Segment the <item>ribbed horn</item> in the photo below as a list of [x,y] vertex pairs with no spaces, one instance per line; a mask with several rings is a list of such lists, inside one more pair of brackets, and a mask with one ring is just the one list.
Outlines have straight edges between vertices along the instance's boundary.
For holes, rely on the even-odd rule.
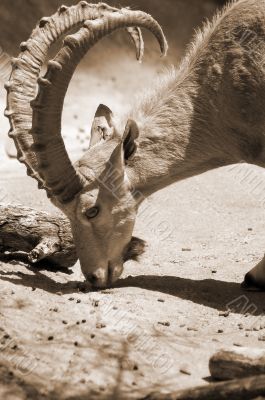
[[[37,83],[41,68],[46,60],[49,48],[55,42],[74,28],[79,29],[86,20],[92,20],[108,14],[114,13],[118,10],[103,3],[95,4],[89,4],[85,1],[82,1],[73,7],[61,6],[57,12],[50,17],[43,17],[27,42],[23,42],[20,46],[21,52],[18,57],[12,60],[12,71],[10,79],[5,86],[7,93],[7,106],[5,114],[8,118],[10,123],[10,127],[9,136],[14,140],[17,150],[17,156],[18,160],[26,165],[28,174],[37,180],[40,188],[45,188],[49,196],[52,194],[49,188],[38,171],[38,164],[33,145],[33,139],[31,134],[32,120],[32,109],[29,103],[36,97]],[[141,37],[141,33],[138,29],[133,27],[129,32],[137,48],[138,59],[140,58],[143,51]],[[72,179],[74,192],[81,184],[79,177],[73,172]]]
[[46,183],[51,189],[52,193],[61,201],[69,201],[79,187],[72,189],[75,185],[75,175],[76,171],[71,164],[64,146],[61,134],[61,118],[65,94],[73,74],[78,64],[89,49],[97,43],[100,39],[118,29],[136,26],[150,30],[156,37],[160,45],[162,53],[165,54],[167,50],[167,43],[162,30],[158,23],[149,15],[143,12],[137,11],[131,11],[127,9],[123,9],[114,13],[105,16],[96,20],[89,20],[84,23],[84,27],[80,29],[77,33],[66,37],[62,48],[54,59],[55,60],[49,62],[47,73],[44,77],[39,79],[39,91],[36,99],[32,102],[33,112],[33,116],[32,135],[35,143],[34,148],[38,161],[38,171]]

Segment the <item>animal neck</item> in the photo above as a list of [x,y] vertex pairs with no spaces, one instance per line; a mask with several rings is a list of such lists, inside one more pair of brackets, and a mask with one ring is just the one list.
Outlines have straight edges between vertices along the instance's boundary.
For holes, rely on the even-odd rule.
[[166,79],[158,84],[155,90],[138,102],[139,106],[130,114],[137,121],[141,133],[139,139],[139,146],[136,154],[127,167],[127,174],[134,188],[146,197],[163,188],[177,181],[199,174],[208,170],[235,162],[236,157],[241,158],[236,154],[234,142],[229,144],[218,132],[213,132],[214,123],[211,119],[211,114],[201,102],[199,89],[194,78],[178,76],[178,72],[173,69]]

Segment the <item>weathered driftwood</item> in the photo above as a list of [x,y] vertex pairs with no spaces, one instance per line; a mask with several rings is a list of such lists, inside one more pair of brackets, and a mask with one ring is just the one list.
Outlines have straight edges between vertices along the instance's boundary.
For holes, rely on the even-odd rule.
[[54,216],[44,212],[40,212],[26,207],[7,205],[0,205],[0,253],[3,258],[21,258],[35,264],[45,259],[54,265],[64,268],[72,267],[77,262],[77,257],[73,240],[69,221],[65,218],[61,216]]
[[241,378],[265,374],[265,350],[259,349],[243,348],[238,349],[234,349],[229,351],[220,351],[213,356],[210,360],[209,365],[210,372],[212,377],[217,380],[231,380],[237,378]]
[[[77,261],[77,256],[69,221],[61,215],[57,216],[35,210],[27,207],[7,205],[0,205],[0,260],[18,259],[32,263],[37,264],[44,260],[61,268],[71,268]],[[128,246],[124,255],[124,262],[131,260],[137,260],[144,252],[146,243],[142,240],[133,236]]]
[[152,394],[147,396],[142,400],[247,400],[262,399],[262,396],[265,396],[265,375],[261,375],[250,378],[247,378],[225,382],[211,384],[207,386],[194,388],[187,390],[177,392],[173,394]]

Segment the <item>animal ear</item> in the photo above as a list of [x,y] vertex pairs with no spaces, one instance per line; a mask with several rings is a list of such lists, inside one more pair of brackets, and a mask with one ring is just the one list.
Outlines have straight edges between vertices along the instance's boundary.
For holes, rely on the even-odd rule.
[[114,133],[114,127],[112,121],[112,119],[113,115],[111,110],[106,106],[102,104],[100,104],[96,112],[92,126],[91,131],[90,148],[94,146],[104,140],[108,140],[112,138]]
[[119,191],[122,186],[124,182],[125,163],[124,162],[123,142],[121,140],[120,143],[116,146],[111,155],[106,166],[99,179],[101,186],[101,190],[103,190],[107,195],[111,194],[118,195]]
[[125,162],[128,161],[133,158],[137,150],[137,145],[136,141],[139,136],[139,129],[137,123],[133,120],[129,119],[125,128],[124,134],[122,139],[123,143],[124,156]]

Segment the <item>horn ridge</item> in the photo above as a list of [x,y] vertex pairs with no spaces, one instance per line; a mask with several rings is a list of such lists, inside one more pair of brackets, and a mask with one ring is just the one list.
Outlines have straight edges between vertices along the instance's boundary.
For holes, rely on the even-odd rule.
[[[54,43],[62,36],[75,28],[79,29],[83,24],[85,20],[98,18],[102,15],[103,11],[100,4],[90,4],[82,0],[79,4],[69,7],[61,7],[53,16],[42,18],[32,33],[29,39],[21,44],[21,52],[17,58],[13,60],[12,71],[10,79],[5,86],[7,93],[7,110],[13,110],[12,114],[7,111],[10,124],[10,137],[12,137],[15,143],[17,151],[17,158],[27,167],[27,174],[31,176],[38,181],[39,187],[46,189],[48,195],[51,195],[50,190],[45,184],[42,177],[38,172],[38,162],[32,146],[33,142],[31,127],[32,125],[32,111],[30,103],[36,97],[37,81],[42,67],[46,59],[50,46]],[[106,6],[104,13],[114,12],[115,8]]]
[[[49,64],[46,75],[40,80],[39,91],[35,102],[32,103],[33,111],[33,119],[32,134],[34,141],[38,141],[39,135],[43,136],[41,142],[44,147],[41,152],[36,150],[37,158],[39,162],[38,168],[45,182],[49,182],[49,186],[53,192],[59,193],[58,198],[60,202],[66,200],[61,197],[66,195],[69,199],[76,194],[72,190],[69,181],[72,181],[73,173],[69,167],[69,160],[61,149],[65,147],[61,138],[61,117],[64,100],[70,81],[77,66],[87,51],[97,43],[100,39],[118,29],[133,27],[141,27],[149,29],[156,37],[160,45],[161,51],[165,54],[167,47],[167,43],[159,24],[149,15],[142,12],[125,9],[106,15],[101,18],[92,20],[88,20],[84,22],[84,26],[75,34],[67,36],[64,41],[63,47],[54,59],[52,64]],[[81,182],[82,178],[77,170],[76,173]],[[52,68],[54,63],[61,68]],[[54,136],[53,140],[50,139],[50,135]]]

